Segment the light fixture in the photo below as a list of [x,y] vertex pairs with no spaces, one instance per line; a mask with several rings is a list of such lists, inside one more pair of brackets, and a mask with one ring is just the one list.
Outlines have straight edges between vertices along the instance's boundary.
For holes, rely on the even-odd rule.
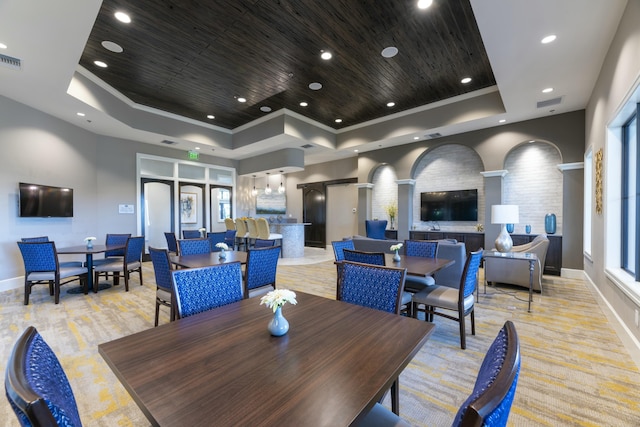
[[305,101],[301,101],[299,105],[303,107],[307,107],[308,105],[309,104]]
[[267,181],[265,191],[264,189],[265,195],[269,195],[273,192],[272,191],[269,184],[269,172],[267,172],[266,175],[266,179]]
[[322,59],[324,60],[328,60],[332,58],[332,54],[330,52],[326,51],[322,51],[321,56]]
[[461,83],[463,84],[467,84],[471,82],[473,80],[469,77],[464,77],[466,78],[461,79]]
[[257,190],[255,185],[255,181],[256,175],[253,175],[253,188],[251,192],[252,196],[257,196]]
[[500,252],[509,252],[513,246],[513,242],[506,228],[507,224],[514,224],[519,223],[519,205],[492,205],[491,210],[491,224],[501,224],[502,228],[500,233],[495,241],[495,247]]
[[96,60],[95,59],[94,64],[97,66],[103,68],[107,68],[107,65],[104,61]]
[[545,37],[541,40],[542,45],[543,44],[547,44],[552,42],[556,40],[556,35],[549,35]]
[[129,15],[123,12],[119,11],[114,14],[115,18],[121,22],[126,23],[130,23],[131,21],[131,19]]
[[391,107],[395,106],[395,102],[388,102],[387,105],[387,107],[391,108]]
[[544,89],[543,88],[542,93],[549,93],[553,91],[553,88],[549,87]]
[[211,114],[207,115],[207,118],[211,120],[216,118],[215,117],[215,116]]
[[280,194],[284,194],[285,192],[285,188],[283,184],[283,172],[281,169],[280,173],[281,177],[281,182],[279,187],[278,188],[278,193]]
[[433,0],[419,0],[417,4],[418,8],[421,9],[425,9],[431,6],[433,2]]

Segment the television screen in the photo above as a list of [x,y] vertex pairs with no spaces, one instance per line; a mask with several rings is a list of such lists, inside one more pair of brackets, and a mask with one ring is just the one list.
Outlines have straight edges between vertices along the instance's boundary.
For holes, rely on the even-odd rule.
[[20,217],[73,217],[73,189],[25,183],[19,183],[19,213]]
[[421,221],[478,221],[478,193],[476,188],[469,190],[446,191],[434,192],[427,192],[421,193],[421,211],[420,216]]

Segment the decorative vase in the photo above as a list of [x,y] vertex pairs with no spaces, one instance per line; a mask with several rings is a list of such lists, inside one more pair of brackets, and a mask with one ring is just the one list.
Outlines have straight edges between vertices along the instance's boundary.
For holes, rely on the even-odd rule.
[[401,258],[398,252],[398,250],[396,250],[394,255],[393,257],[393,261],[397,262],[401,261]]
[[527,224],[525,227],[525,230],[526,234],[530,234],[531,232],[531,225]]
[[286,318],[282,314],[281,307],[277,307],[273,317],[269,323],[268,328],[269,332],[274,336],[283,336],[288,332],[289,328],[289,323]]
[[556,231],[556,215],[552,213],[548,213],[545,217],[545,232],[548,234],[554,234]]
[[219,253],[219,258],[222,259],[226,259],[226,251],[223,249],[221,249]]
[[390,220],[390,229],[393,230],[394,228],[394,217],[391,217]]
[[93,248],[93,244],[91,240],[89,240],[88,242],[87,240],[86,247],[87,249],[91,249]]
[[514,224],[507,224],[506,227],[508,233],[513,233],[514,231]]

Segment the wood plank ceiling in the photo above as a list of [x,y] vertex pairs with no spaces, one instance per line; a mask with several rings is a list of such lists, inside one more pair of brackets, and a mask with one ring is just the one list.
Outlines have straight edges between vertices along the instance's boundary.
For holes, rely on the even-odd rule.
[[[264,116],[261,107],[268,107],[273,111],[286,108],[336,129],[342,128],[494,85],[495,80],[468,0],[436,0],[427,11],[416,8],[417,0],[214,0],[169,1],[165,0],[104,0],[80,61],[81,65],[136,103],[230,129],[237,127]],[[122,53],[111,52],[102,46],[103,41],[115,42],[124,49]],[[114,18],[115,11],[125,11],[133,21],[125,25]],[[391,45],[400,51],[394,58],[384,58],[380,52]],[[321,51],[329,51],[334,55],[328,62],[320,58]],[[308,89],[311,82],[321,82],[322,90]],[[109,67],[100,68],[93,64],[95,60],[104,61]],[[461,84],[461,78],[472,77],[471,83]],[[238,102],[239,96],[248,99],[245,103]],[[209,113],[216,117],[211,120],[205,118]],[[388,107],[387,102],[395,102],[395,107]],[[309,106],[299,106],[305,100]]]

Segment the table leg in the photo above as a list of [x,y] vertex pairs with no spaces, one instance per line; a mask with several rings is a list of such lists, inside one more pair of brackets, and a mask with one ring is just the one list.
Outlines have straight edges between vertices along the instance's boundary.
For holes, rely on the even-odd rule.
[[531,260],[530,263],[530,278],[529,295],[528,308],[528,312],[531,312],[531,308],[533,289],[533,276],[535,265],[533,260]]
[[87,253],[86,256],[86,264],[88,273],[87,278],[87,285],[88,289],[93,289],[93,293],[97,293],[97,287],[94,288],[93,283],[93,254],[91,253]]
[[392,412],[397,415],[399,416],[399,378],[397,378],[393,383],[391,387],[391,400]]

